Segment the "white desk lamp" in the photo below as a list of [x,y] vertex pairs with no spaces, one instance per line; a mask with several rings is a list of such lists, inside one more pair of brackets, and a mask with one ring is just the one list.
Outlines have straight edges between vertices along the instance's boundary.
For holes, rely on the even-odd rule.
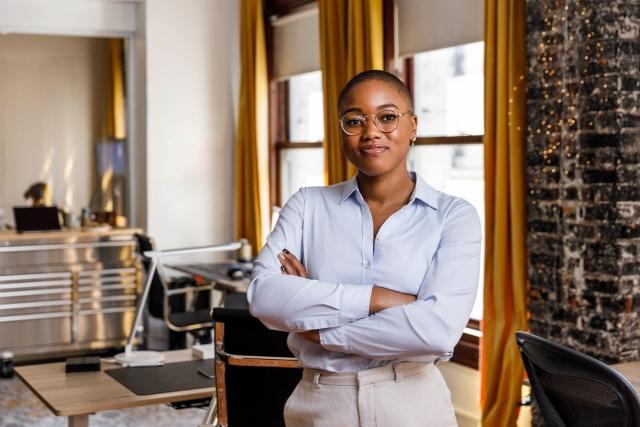
[[234,242],[229,244],[189,248],[160,251],[147,251],[143,254],[151,260],[142,296],[139,302],[135,318],[123,353],[120,353],[115,356],[115,361],[124,366],[134,367],[137,366],[156,366],[164,363],[164,356],[162,353],[153,351],[133,351],[133,342],[137,333],[139,325],[142,319],[144,310],[153,278],[155,272],[161,260],[165,257],[198,253],[228,251],[238,250],[242,246],[242,242]]

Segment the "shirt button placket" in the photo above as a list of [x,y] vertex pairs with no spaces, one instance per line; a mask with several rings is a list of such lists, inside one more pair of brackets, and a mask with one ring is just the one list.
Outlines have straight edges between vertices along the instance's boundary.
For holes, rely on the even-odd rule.
[[363,246],[362,251],[363,255],[362,266],[362,275],[364,284],[371,284],[371,267],[373,256],[373,237],[372,232],[373,228],[372,217],[368,207],[365,202],[361,199],[361,210],[363,218]]

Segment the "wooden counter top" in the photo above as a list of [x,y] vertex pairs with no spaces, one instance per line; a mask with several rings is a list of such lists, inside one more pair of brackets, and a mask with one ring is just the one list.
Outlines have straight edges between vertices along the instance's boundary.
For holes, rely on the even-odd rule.
[[88,228],[41,232],[34,232],[18,233],[13,230],[4,230],[0,231],[0,246],[9,246],[15,244],[24,244],[33,243],[37,241],[43,242],[58,241],[62,240],[67,241],[79,241],[96,240],[100,238],[106,237],[125,236],[143,232],[142,229],[134,228],[128,228],[120,229],[112,228],[107,230],[101,227],[94,228],[96,229]]

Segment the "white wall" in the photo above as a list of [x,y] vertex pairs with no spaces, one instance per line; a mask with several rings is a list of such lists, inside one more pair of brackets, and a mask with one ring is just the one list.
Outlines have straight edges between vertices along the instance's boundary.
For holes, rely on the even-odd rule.
[[[455,363],[448,362],[438,364],[438,368],[440,369],[451,392],[454,406],[459,427],[476,427],[480,425],[481,414],[480,405],[480,382],[481,380],[480,371]],[[530,407],[522,407],[517,421],[517,427],[531,427],[531,411]],[[529,394],[528,390],[522,394],[524,395]],[[514,401],[514,406],[518,403]]]
[[138,2],[136,9],[136,32],[126,45],[126,56],[130,67],[126,77],[128,90],[128,126],[130,143],[128,151],[130,195],[129,200],[129,206],[132,225],[147,230],[147,201],[146,134],[147,130],[146,103],[146,7],[144,2]]
[[135,11],[138,0],[0,0],[0,31],[6,32],[53,35],[106,36],[126,36],[134,33],[136,22]]
[[178,2],[174,0],[155,0],[146,2],[146,33],[147,183],[147,226],[149,234],[154,237],[161,248],[168,248],[231,241],[234,237],[234,115],[235,105],[233,101],[239,77],[238,36],[239,2],[228,0],[191,0]]
[[472,369],[455,363],[447,362],[438,364],[438,366],[444,377],[451,392],[453,402],[456,412],[456,416],[460,427],[474,427],[479,425],[480,417],[480,374],[478,370]]
[[95,143],[103,131],[106,90],[106,44],[104,40],[74,37],[16,35],[0,35],[0,131],[0,207],[5,209],[6,220],[12,223],[11,206],[27,204],[21,195],[31,183],[40,180],[50,183],[53,203],[77,213],[88,204],[93,182],[93,160]]

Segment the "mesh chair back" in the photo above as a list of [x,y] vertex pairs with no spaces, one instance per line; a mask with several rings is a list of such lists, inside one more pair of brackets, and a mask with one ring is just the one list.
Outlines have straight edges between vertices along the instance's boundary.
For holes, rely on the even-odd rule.
[[634,427],[640,425],[640,403],[635,389],[624,377],[612,368],[589,356],[528,333],[516,332],[516,339],[532,388],[534,396],[548,427]]

